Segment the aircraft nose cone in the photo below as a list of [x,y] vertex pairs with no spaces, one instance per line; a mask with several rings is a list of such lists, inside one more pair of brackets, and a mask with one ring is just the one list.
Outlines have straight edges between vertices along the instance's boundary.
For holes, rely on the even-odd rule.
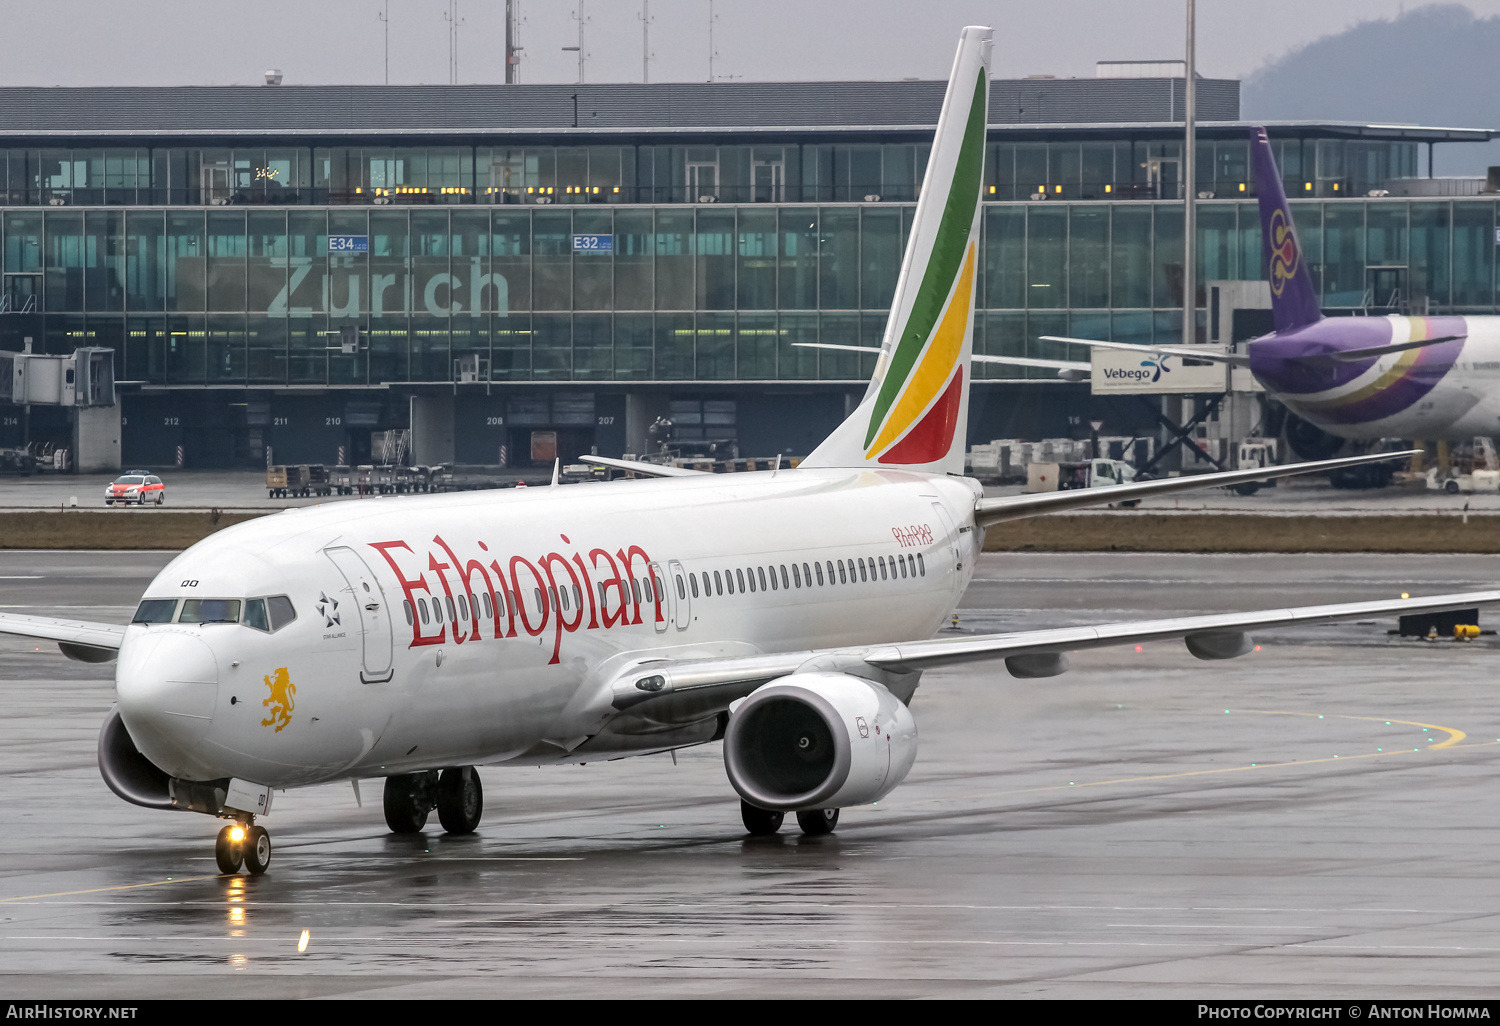
[[191,751],[210,728],[217,700],[218,666],[213,652],[206,643],[192,635],[168,629],[153,628],[130,640],[121,650],[116,677],[117,700],[122,717],[137,746],[150,761],[174,776],[193,776]]

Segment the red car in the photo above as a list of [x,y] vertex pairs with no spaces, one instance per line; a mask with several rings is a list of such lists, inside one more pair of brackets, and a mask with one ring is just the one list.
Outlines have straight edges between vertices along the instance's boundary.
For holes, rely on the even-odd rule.
[[128,505],[132,503],[143,506],[149,502],[159,506],[164,503],[165,487],[160,478],[145,471],[130,471],[118,478],[106,488],[105,505]]

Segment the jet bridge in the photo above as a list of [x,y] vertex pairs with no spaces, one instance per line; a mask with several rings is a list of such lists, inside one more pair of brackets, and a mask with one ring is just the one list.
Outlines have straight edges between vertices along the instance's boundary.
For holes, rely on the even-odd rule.
[[33,406],[69,408],[71,468],[81,472],[113,471],[120,469],[121,414],[116,399],[112,348],[82,347],[67,355],[32,353],[30,339],[26,339],[23,352],[0,352],[0,418],[20,437],[7,440],[18,447],[30,445]]

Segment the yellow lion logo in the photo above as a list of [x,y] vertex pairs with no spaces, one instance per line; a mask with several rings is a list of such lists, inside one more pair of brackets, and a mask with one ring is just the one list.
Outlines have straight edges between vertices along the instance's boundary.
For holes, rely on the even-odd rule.
[[274,676],[269,675],[263,676],[263,680],[270,690],[270,696],[261,703],[272,710],[269,718],[261,721],[261,726],[269,726],[275,723],[275,731],[280,732],[289,722],[295,705],[293,697],[296,691],[296,685],[290,681],[288,668],[283,667],[274,671]]

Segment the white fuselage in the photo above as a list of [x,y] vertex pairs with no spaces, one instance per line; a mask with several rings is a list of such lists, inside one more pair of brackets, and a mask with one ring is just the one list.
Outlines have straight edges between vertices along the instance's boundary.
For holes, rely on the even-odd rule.
[[708,659],[924,638],[950,613],[971,575],[980,542],[972,511],[979,488],[973,481],[898,471],[788,470],[772,472],[344,502],[288,511],[224,530],[181,554],[148,587],[146,599],[290,597],[297,619],[271,633],[238,623],[132,625],[121,647],[116,681],[121,713],[140,751],[172,776],[197,780],[233,777],[279,787],[453,765],[580,760],[709,740],[715,713],[625,724],[611,704],[610,683],[654,659]]

